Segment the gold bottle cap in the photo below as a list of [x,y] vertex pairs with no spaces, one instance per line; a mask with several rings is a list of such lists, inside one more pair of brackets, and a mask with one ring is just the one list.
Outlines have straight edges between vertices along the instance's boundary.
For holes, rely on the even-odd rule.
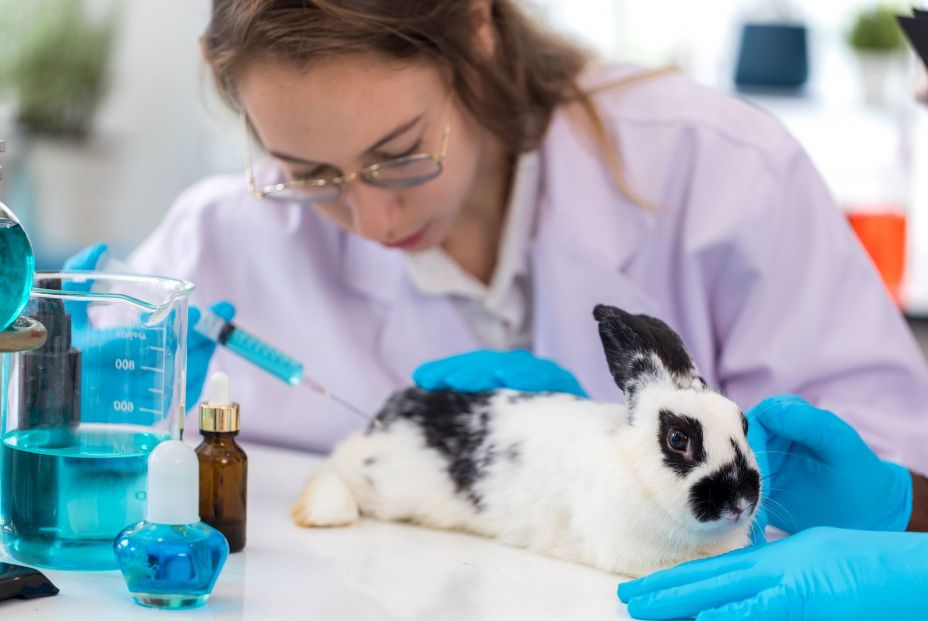
[[231,401],[230,395],[229,378],[225,373],[217,372],[210,377],[208,389],[209,397],[207,401],[200,404],[200,432],[216,432],[220,433],[239,432],[240,425],[239,405]]
[[223,404],[200,403],[200,412],[199,427],[201,432],[218,432],[222,433],[233,432],[238,432],[240,429],[239,403]]

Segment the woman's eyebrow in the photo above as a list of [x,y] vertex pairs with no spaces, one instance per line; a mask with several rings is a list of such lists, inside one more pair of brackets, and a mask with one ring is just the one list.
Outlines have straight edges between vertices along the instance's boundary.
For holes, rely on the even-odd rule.
[[[402,124],[391,131],[366,150],[364,154],[371,154],[375,152],[383,146],[411,129],[421,121],[424,115],[421,114],[411,120]],[[310,165],[321,165],[322,163],[297,157],[269,149],[268,153],[275,158],[292,163]]]
[[424,115],[422,113],[410,121],[399,126],[390,132],[373,145],[366,150],[365,154],[370,154],[378,150],[378,149],[411,129],[421,121]]

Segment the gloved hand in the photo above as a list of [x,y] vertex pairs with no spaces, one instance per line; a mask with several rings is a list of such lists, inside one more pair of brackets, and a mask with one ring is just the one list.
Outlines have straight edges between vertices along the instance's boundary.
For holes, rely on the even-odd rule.
[[96,243],[85,248],[66,260],[63,267],[66,270],[92,270],[97,269],[98,264],[103,256],[108,252],[108,245],[103,243]]
[[428,390],[452,389],[463,392],[479,392],[502,388],[531,392],[562,392],[587,397],[586,393],[572,374],[552,361],[536,357],[525,349],[510,351],[478,350],[422,364],[413,373],[413,380],[421,388]]
[[[127,338],[119,329],[88,331],[87,303],[68,304],[68,311],[72,316],[72,329],[75,346],[82,350],[83,367],[94,370],[96,375],[94,389],[82,391],[86,412],[99,408],[106,412],[112,407],[122,408],[131,407],[136,423],[141,417],[136,413],[160,409],[161,400],[170,396],[153,393],[147,395],[126,395],[125,383],[114,374],[127,372],[125,361],[132,361],[135,385],[157,385],[155,376],[149,382],[139,374],[160,372],[145,370],[158,366],[147,347],[140,347],[136,339]],[[200,318],[201,309],[190,305],[188,314],[187,353],[186,410],[190,411],[196,404],[202,392],[210,360],[217,344],[192,329]],[[95,270],[101,258],[109,250],[105,244],[94,244],[65,261],[64,268],[68,270]],[[235,314],[235,307],[228,301],[220,301],[211,306],[211,311],[230,322]],[[88,291],[92,283],[84,285],[69,283],[70,289],[85,286]],[[113,375],[114,381],[105,381],[108,374]]]
[[688,562],[618,586],[618,596],[628,607],[630,616],[642,619],[670,619],[695,617],[697,621],[732,620],[768,621],[787,619],[840,619],[845,621],[883,619],[922,619],[925,615],[924,597],[928,590],[928,534],[858,531],[827,528],[814,528],[764,546],[744,548],[720,556]]
[[792,533],[816,526],[828,526],[869,530],[902,531],[906,529],[912,513],[912,481],[910,473],[903,467],[878,458],[852,427],[830,412],[815,407],[797,396],[781,395],[766,399],[747,412],[750,439],[756,441],[760,432],[766,432],[766,449],[754,449],[765,457],[761,462],[768,517],[774,526]]
[[[200,309],[195,306],[190,306],[188,317],[187,356],[186,408],[189,413],[199,400],[207,377],[209,363],[217,344],[193,329],[201,315]],[[210,307],[211,311],[226,321],[232,321],[236,313],[235,307],[229,301],[220,301]]]

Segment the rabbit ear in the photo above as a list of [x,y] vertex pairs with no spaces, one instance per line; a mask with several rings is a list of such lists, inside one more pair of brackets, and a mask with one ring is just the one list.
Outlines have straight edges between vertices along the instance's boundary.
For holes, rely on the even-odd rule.
[[706,384],[699,374],[695,364],[679,336],[661,320],[647,315],[632,315],[618,308],[600,304],[595,307],[593,314],[599,325],[599,329],[609,369],[617,385],[623,392],[630,408],[634,408],[636,394],[651,384],[669,382],[679,388],[706,389]]

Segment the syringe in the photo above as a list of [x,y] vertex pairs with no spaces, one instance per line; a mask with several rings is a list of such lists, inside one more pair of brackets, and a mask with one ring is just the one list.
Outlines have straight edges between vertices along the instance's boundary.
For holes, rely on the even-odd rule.
[[[202,309],[199,320],[192,328],[207,338],[224,346],[234,353],[292,386],[304,386],[334,401],[353,413],[364,418],[379,428],[379,421],[330,391],[323,385],[304,374],[303,365],[299,362],[207,309]],[[97,270],[131,273],[132,269],[126,263],[114,258],[107,251],[98,259]]]
[[377,421],[363,411],[334,394],[323,385],[305,375],[303,365],[299,362],[207,309],[202,309],[199,319],[192,329],[215,342],[224,346],[229,350],[281,380],[293,386],[302,385],[338,403],[353,413],[362,417],[376,425]]

